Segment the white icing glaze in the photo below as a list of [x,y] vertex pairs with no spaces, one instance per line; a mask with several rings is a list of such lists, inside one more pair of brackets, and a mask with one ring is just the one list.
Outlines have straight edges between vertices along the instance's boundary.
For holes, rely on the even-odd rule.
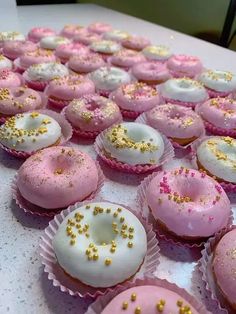
[[187,102],[200,102],[206,100],[208,97],[207,91],[205,89],[200,83],[194,80],[187,78],[178,78],[176,79],[171,79],[167,81],[163,84],[161,88],[161,92],[162,96],[172,99]]
[[13,31],[7,31],[3,32],[0,32],[0,41],[5,41],[18,40],[23,41],[25,40],[25,36],[22,33]]
[[67,44],[71,42],[69,39],[61,36],[45,36],[47,37],[43,37],[40,41],[40,47],[47,49],[53,50],[57,48],[59,45],[63,44]]
[[31,152],[50,146],[54,144],[60,139],[61,133],[61,128],[58,122],[52,118],[47,115],[39,113],[35,111],[16,115],[7,120],[0,128],[0,142],[5,146],[9,148],[14,149],[18,151]]
[[62,64],[54,62],[51,62],[47,63],[43,63],[37,64],[30,66],[26,71],[27,78],[33,81],[47,81],[57,77],[61,77],[65,76],[69,74],[69,71],[67,67]]
[[5,68],[12,69],[12,61],[5,57],[6,56],[0,55],[0,70],[3,69],[7,69]]
[[[118,205],[106,202],[89,203],[90,208],[86,208],[86,205],[80,207],[71,212],[63,221],[59,227],[53,240],[53,246],[58,261],[61,267],[71,276],[90,286],[97,287],[109,287],[121,283],[135,274],[143,261],[147,250],[147,239],[145,230],[138,218],[125,208]],[[112,262],[108,265],[105,264],[106,258]],[[130,241],[132,243],[132,247],[127,246]],[[110,209],[110,213],[107,213],[106,209]],[[79,230],[84,230],[80,235]],[[117,218],[113,215],[117,212]],[[126,238],[121,235],[126,234]],[[71,244],[71,240],[76,242]],[[90,247],[91,242],[94,246]],[[76,234],[74,238],[72,234]],[[79,228],[78,224],[82,225]],[[129,236],[133,237],[130,240]]]
[[209,70],[204,72],[200,75],[199,80],[208,88],[221,92],[230,92],[235,90],[236,88],[236,78],[235,74],[232,73],[227,71],[213,70]]
[[157,46],[152,45],[150,46],[148,46],[143,49],[142,52],[147,59],[152,60],[158,60],[162,61],[163,60],[167,60],[172,54],[169,47],[164,46],[160,45],[155,45]]
[[103,38],[109,40],[120,41],[129,37],[129,34],[126,32],[119,30],[115,30],[117,29],[109,31],[105,33],[104,32]]
[[145,164],[157,164],[164,152],[164,143],[161,134],[150,126],[138,123],[132,122],[125,122],[115,126],[108,130],[104,137],[103,144],[105,151],[111,155],[111,157],[115,158],[119,161],[132,165]]
[[117,43],[113,41],[107,40],[97,40],[99,41],[94,41],[90,46],[90,48],[92,51],[109,54],[112,54],[119,51],[121,48],[121,46]]
[[116,89],[123,84],[130,83],[131,79],[130,75],[125,71],[119,68],[113,67],[101,67],[93,72],[89,75],[90,79],[94,82],[96,89],[104,90],[108,91],[112,91]]
[[213,175],[219,178],[229,182],[236,183],[236,139],[228,137],[224,137],[216,136],[205,140],[201,143],[197,149],[197,158],[200,164],[208,171]]

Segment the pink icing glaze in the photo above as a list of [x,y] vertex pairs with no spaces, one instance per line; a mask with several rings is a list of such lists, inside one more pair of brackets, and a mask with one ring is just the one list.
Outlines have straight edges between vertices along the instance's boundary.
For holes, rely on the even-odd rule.
[[0,88],[11,87],[16,87],[20,86],[22,82],[21,81],[20,75],[13,72],[7,69],[3,69],[1,70],[0,71]]
[[94,22],[96,23],[93,23],[88,26],[88,30],[95,33],[99,34],[103,34],[104,33],[112,30],[112,29],[111,25],[110,25],[106,23],[98,22]]
[[77,43],[70,43],[68,44],[63,44],[58,46],[55,51],[55,56],[57,56],[61,61],[65,63],[71,56],[76,55],[85,55],[89,53],[89,51],[88,47],[84,46],[83,44]]
[[119,108],[114,102],[104,97],[95,94],[93,95],[87,95],[81,98],[70,103],[68,107],[65,109],[65,113],[66,117],[71,124],[76,128],[78,128],[84,131],[92,131],[90,132],[102,131],[109,127],[113,124],[120,122],[122,118]]
[[26,70],[29,67],[34,64],[44,63],[49,62],[54,62],[56,61],[56,57],[52,51],[45,49],[39,48],[33,51],[27,52],[20,56],[19,59],[15,59],[18,60],[19,60],[20,67]]
[[66,76],[60,78],[54,79],[49,83],[45,91],[46,94],[50,97],[58,99],[71,101],[72,100],[76,98],[78,98],[86,94],[94,93],[95,91],[95,87],[93,82],[87,78],[81,75],[73,74]]
[[13,60],[17,58],[26,52],[29,52],[35,50],[37,47],[38,46],[34,43],[30,41],[8,41],[4,43],[3,48],[3,54],[7,57]]
[[132,83],[124,85],[117,89],[112,95],[113,100],[117,103],[120,108],[137,112],[143,112],[148,110],[159,104],[160,100],[159,95],[156,89],[144,83],[139,83],[135,82],[137,83]]
[[140,53],[133,50],[127,49],[122,49],[113,55],[109,58],[109,62],[114,65],[119,67],[123,67],[127,69],[138,63],[145,62],[146,58]]
[[157,106],[151,110],[146,113],[147,124],[158,130],[162,133],[168,137],[173,138],[186,139],[194,137],[200,137],[204,132],[204,125],[202,120],[199,115],[194,112],[191,108],[183,107],[177,105],[171,104],[165,104],[163,105]]
[[196,111],[203,119],[220,128],[229,130],[236,129],[236,101],[232,99],[224,98],[213,98],[209,100],[198,106],[197,105]]
[[188,77],[193,78],[197,75],[200,74],[203,69],[202,63],[198,57],[185,55],[175,55],[171,57],[170,57],[166,64],[167,64],[167,68],[171,71],[171,74],[175,77]]
[[215,256],[212,263],[212,267],[214,272],[217,283],[224,295],[232,306],[233,306],[236,311],[236,271],[235,273],[236,267],[236,229],[233,229],[224,235],[221,239],[216,247],[215,252]]
[[29,88],[21,87],[12,87],[8,88],[0,88],[0,113],[6,115],[14,115],[20,113],[26,112],[30,110],[33,110],[40,107],[42,102],[41,98],[38,92],[35,91]]
[[148,61],[141,63],[137,64],[132,67],[131,72],[137,80],[147,82],[157,82],[157,81],[161,83],[169,79],[170,75],[168,70],[165,64],[158,62],[154,62]]
[[50,28],[44,27],[35,27],[30,30],[28,34],[28,39],[31,41],[36,43],[40,41],[43,37],[56,35],[56,32]]
[[[182,304],[183,309],[185,307],[189,307],[189,310],[191,310],[191,314],[199,314],[185,299],[175,292],[162,287],[147,285],[143,286],[139,286],[130,288],[122,292],[115,297],[104,309],[100,314],[119,314],[123,313],[128,314],[140,313],[149,314],[159,314],[157,313],[167,314],[174,313],[172,314],[183,313],[180,310]],[[127,309],[123,309],[124,302],[128,302],[128,306]],[[138,307],[140,307],[141,312],[136,312]],[[161,308],[162,302],[164,300],[164,304]],[[179,305],[178,307],[178,302],[183,302]],[[157,307],[159,303],[159,311]],[[190,313],[186,311],[185,314]],[[135,294],[135,300],[133,299]]]
[[180,168],[164,172],[158,173],[152,180],[147,190],[146,195],[147,202],[155,218],[166,226],[168,230],[181,237],[191,237],[196,238],[209,237],[213,235],[228,224],[230,213],[230,202],[226,194],[220,185],[212,178],[196,170]]
[[146,38],[139,36],[137,36],[133,35],[135,36],[130,36],[122,41],[122,46],[126,48],[135,50],[140,51],[146,47],[147,46],[151,44],[150,40]]
[[78,73],[88,73],[92,72],[101,67],[105,65],[105,61],[103,59],[99,54],[94,53],[90,53],[86,55],[76,56],[74,56],[69,59],[68,66],[69,68]]
[[44,149],[38,152],[27,159],[19,169],[17,179],[17,186],[22,196],[30,202],[41,207],[50,209],[61,208],[65,207],[76,202],[84,199],[96,190],[98,182],[98,173],[95,162],[92,160],[90,156],[76,148],[58,146]]
[[79,42],[85,45],[89,45],[93,42],[97,40],[100,40],[101,39],[101,35],[94,33],[92,33],[88,31],[83,31],[85,32],[82,32],[74,37],[74,42]]
[[86,30],[83,26],[70,24],[69,25],[65,25],[62,30],[61,29],[60,35],[68,38],[71,39],[75,36],[84,32],[86,32]]

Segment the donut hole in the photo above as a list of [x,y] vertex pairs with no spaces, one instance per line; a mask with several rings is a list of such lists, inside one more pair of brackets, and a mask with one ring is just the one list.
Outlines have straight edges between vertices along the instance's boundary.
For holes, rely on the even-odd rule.
[[93,100],[92,100],[86,105],[86,109],[90,111],[95,111],[95,110],[100,108],[100,105],[96,102]]
[[24,90],[20,89],[16,89],[18,90],[13,91],[13,96],[16,97],[20,97],[25,93]]
[[200,185],[199,183],[199,179],[195,179],[195,177],[190,178],[192,179],[188,178],[186,181],[185,178],[181,178],[181,179],[176,187],[177,190],[179,195],[182,197],[189,198],[189,201],[194,202],[196,202],[206,194],[205,188]]
[[109,217],[103,217],[99,216],[101,217],[96,217],[96,219],[93,223],[90,228],[91,232],[91,239],[92,237],[94,243],[99,246],[102,245],[106,245],[111,243],[111,241],[115,240],[116,236],[115,232],[114,234],[114,229],[112,226],[112,219]]
[[185,115],[186,114],[182,112],[177,110],[174,110],[170,112],[169,116],[171,119],[180,118],[184,117]]
[[128,130],[127,134],[129,138],[135,142],[139,142],[143,141],[144,135],[143,136],[143,131],[140,129],[135,129],[135,132],[129,132]]
[[52,172],[57,175],[64,174],[65,172],[68,173],[68,171],[74,167],[75,167],[75,165],[72,159],[65,155],[62,154],[57,156],[53,158],[52,157],[50,164],[51,164],[51,168],[50,166]]
[[38,129],[42,124],[42,122],[41,121],[37,119],[33,119],[29,117],[26,121],[24,126],[22,128],[26,130],[27,131]]
[[184,89],[191,89],[192,88],[192,84],[189,82],[185,80],[180,80],[178,84],[179,88]]

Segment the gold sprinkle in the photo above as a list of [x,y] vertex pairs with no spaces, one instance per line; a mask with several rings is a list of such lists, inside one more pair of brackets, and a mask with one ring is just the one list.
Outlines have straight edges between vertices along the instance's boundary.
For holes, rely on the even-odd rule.
[[141,307],[136,307],[135,310],[135,312],[133,313],[137,314],[141,314]]
[[106,258],[105,261],[105,265],[108,266],[112,263],[112,260],[110,258]]
[[128,302],[123,302],[122,307],[123,310],[126,310],[128,307]]
[[71,239],[70,242],[71,245],[74,245],[76,241],[74,240],[76,239]]
[[130,249],[131,248],[133,247],[133,243],[129,241],[127,245]]
[[93,256],[93,260],[98,260],[99,256],[98,254],[94,254]]
[[135,293],[132,293],[131,297],[131,301],[134,301],[132,302],[136,301],[137,296],[136,295]]

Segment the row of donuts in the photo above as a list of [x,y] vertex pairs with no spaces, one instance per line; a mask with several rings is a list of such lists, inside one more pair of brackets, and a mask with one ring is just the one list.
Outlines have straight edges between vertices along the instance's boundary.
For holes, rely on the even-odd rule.
[[[138,301],[140,303],[136,303],[136,296],[133,296],[132,297],[132,292],[127,290],[127,294],[121,296],[119,300],[115,299],[113,305],[111,302],[110,306],[114,309],[114,304],[117,309],[117,313],[122,313],[124,311],[132,313],[144,313],[147,311],[153,311],[153,313],[164,312],[168,313],[170,310],[182,313],[195,313],[194,311],[195,309],[191,302],[190,303],[186,302],[189,300],[183,299],[181,294],[176,296],[172,301],[172,299],[170,295],[166,295],[167,291],[165,291],[165,295],[160,295],[160,290],[159,288],[157,292],[158,294],[156,298],[158,299],[153,298],[155,299],[154,302],[147,305],[144,301],[145,301],[145,295],[141,294],[146,292],[144,291],[150,292],[145,288],[140,289],[142,290],[138,290]],[[221,202],[225,203],[224,204],[220,204],[225,210],[223,216],[222,213],[218,215],[218,211],[216,211],[217,213],[215,213],[216,217],[206,216],[207,222],[209,223],[213,221],[215,221],[214,225],[213,223],[214,228],[217,228],[217,223],[220,223],[220,219],[217,219],[222,215],[222,225],[220,225],[220,229],[224,225],[225,227],[225,222],[229,216],[228,202],[223,192],[223,194]],[[109,133],[109,137],[111,138],[111,143],[115,136],[116,138],[118,132],[118,137],[122,137],[123,139],[124,134],[128,132],[128,136],[130,136],[132,141],[132,137],[135,133],[137,133],[137,129],[132,133],[132,130],[128,126],[128,130],[126,125],[120,125],[122,126],[117,129],[116,127],[113,133],[114,134]],[[75,170],[68,167],[67,169],[67,164],[64,163],[64,159],[62,160],[58,159],[60,166],[52,169],[55,170],[55,175],[59,177],[62,173],[63,174],[65,169],[66,174],[68,175],[67,171]],[[67,257],[63,256],[61,258],[60,251],[64,250],[64,246],[62,249],[62,247],[56,248],[55,244],[55,250],[57,249],[58,250],[61,262],[61,267],[74,277],[74,273],[77,272],[78,275],[79,270],[72,270],[69,266],[69,272],[67,268],[68,264],[67,263],[63,264],[63,263]],[[71,222],[69,222],[70,229],[69,227],[67,232],[69,237],[74,244],[70,244],[72,247],[76,246],[77,242],[75,240],[75,243],[72,241],[77,238],[73,236],[75,232],[76,234],[77,230],[76,225],[73,225],[73,220],[71,224]],[[96,251],[97,247],[93,248],[94,247],[90,247],[91,250],[88,250],[88,254],[85,252],[88,257],[88,260],[95,260],[99,259],[99,256],[97,257]],[[172,194],[174,195],[173,200],[176,204],[182,203],[182,199],[179,199],[179,195],[176,195],[176,191]],[[167,188],[168,191],[168,185],[171,183],[168,181],[165,187],[166,179],[163,179],[164,194],[167,194],[169,199],[169,192],[165,190]],[[106,257],[105,264],[103,264],[107,267],[112,264],[113,264],[113,259],[109,260],[110,257]],[[100,214],[95,214],[96,217],[102,216],[104,211],[103,211],[99,208],[94,209],[95,213],[99,213]],[[86,280],[80,273],[78,280],[83,281],[86,283],[89,279],[89,277],[85,276]],[[177,235],[179,231],[178,231],[174,229],[173,231],[173,227],[169,226],[170,223],[170,225],[173,223],[168,222],[168,230],[169,229]],[[134,149],[132,147],[136,144],[129,141],[128,140],[128,144],[123,147],[128,148],[126,147]],[[188,177],[188,172],[184,169],[179,170],[184,177]],[[78,233],[80,234],[89,234],[87,227],[88,226],[84,226],[86,230],[82,231],[82,233],[80,233],[80,227],[77,228],[79,228]],[[82,214],[81,214],[74,217],[78,220],[78,225],[83,219]],[[112,243],[111,241],[111,244],[107,246],[113,251],[116,247],[114,242]],[[218,198],[216,194],[216,202],[215,204],[215,200],[212,200],[213,205],[219,205],[217,203],[219,200],[219,196]],[[39,162],[40,157],[37,157],[37,154],[31,157],[31,158],[35,157],[35,162]],[[191,172],[190,176],[199,178],[199,174],[198,173],[192,176],[195,172]],[[164,223],[165,225],[166,221],[163,217],[159,217],[160,221]],[[30,118],[35,119],[37,115],[37,111],[35,115],[34,113],[30,115],[35,116]],[[187,199],[188,197],[192,199],[190,196],[186,196],[186,199],[183,200],[183,203],[188,201]],[[201,308],[196,307],[197,312],[202,313],[200,309]],[[201,174],[201,178],[209,178],[203,174]],[[127,238],[124,236],[125,232],[122,232],[122,238],[125,239]],[[134,288],[133,294],[137,295],[136,292],[135,294],[137,288]],[[227,137],[224,142],[229,143],[229,139]],[[119,142],[115,144],[118,144],[124,145],[123,141],[122,140],[122,143]],[[130,238],[130,234],[132,237],[132,231],[128,236],[129,240]],[[231,275],[232,271],[233,268],[231,268],[229,270]],[[231,303],[231,299],[232,301],[232,296],[228,298]],[[107,206],[111,207],[110,203],[109,205],[105,204],[105,208]],[[194,208],[188,212],[194,212]],[[229,283],[227,280],[227,285],[225,286],[229,287]],[[108,314],[109,312],[109,307],[106,309]],[[217,190],[221,191],[219,185]],[[202,234],[198,236],[200,237],[205,236]],[[229,251],[234,250],[231,248],[229,248]],[[141,301],[139,298],[140,293],[141,295]],[[64,152],[61,151],[62,154],[65,154],[65,150]],[[69,156],[74,153],[68,153]],[[117,207],[117,212],[119,213],[120,212]],[[93,232],[94,231],[90,232],[90,237]],[[152,294],[154,289],[152,285]],[[130,302],[129,299],[129,293],[131,293],[130,296]],[[169,306],[174,306],[175,308],[171,307],[170,309]],[[98,204],[94,204],[95,208]],[[113,269],[114,273],[117,269]],[[119,133],[120,131],[119,129],[121,129],[121,134]],[[99,251],[101,249],[100,245],[99,247]],[[141,148],[140,146],[140,151],[142,152]],[[31,159],[29,159],[25,162],[27,162]],[[164,174],[168,176],[168,173]],[[132,224],[133,222],[133,216],[132,218]],[[59,243],[62,240],[58,240]],[[139,263],[138,262],[137,259],[135,262]],[[87,159],[85,158],[85,159],[87,163]],[[206,230],[209,226],[205,228]],[[106,243],[105,240],[103,244]],[[159,143],[158,145],[162,146]],[[46,154],[46,150],[45,149],[45,154]],[[44,151],[41,151],[41,153],[44,152]],[[45,178],[44,179],[42,182],[44,182]],[[121,231],[126,229],[127,228],[123,229]],[[56,239],[55,238],[55,242],[56,244]],[[225,291],[225,288],[222,290]],[[228,296],[228,293],[225,294]],[[132,136],[131,136],[130,132],[131,132]],[[140,144],[138,140],[138,144]],[[33,169],[35,168],[31,168],[31,170]],[[65,185],[63,182],[63,186]],[[106,208],[106,210],[108,209],[110,208]],[[101,223],[99,226],[101,227]],[[139,247],[137,247],[138,251]],[[231,282],[230,285],[232,287]],[[91,192],[90,190],[88,193]],[[221,195],[222,193],[219,192]],[[100,203],[98,206],[101,205]],[[112,227],[115,229],[114,226]],[[92,256],[96,255],[95,257]],[[117,139],[114,140],[117,141]],[[89,210],[89,208],[86,209]],[[119,223],[121,223],[120,220]],[[97,238],[94,239],[97,240]],[[136,267],[138,267],[137,264]],[[87,269],[86,266],[85,269]],[[101,270],[101,268],[98,269]],[[154,283],[151,284],[154,285]],[[63,147],[62,150],[64,149]],[[54,164],[55,160],[53,163]],[[173,175],[172,173],[171,176]],[[114,212],[113,215],[115,214]],[[116,233],[115,231],[113,232]],[[86,235],[84,236],[87,237]],[[234,299],[234,294],[233,297]]]

